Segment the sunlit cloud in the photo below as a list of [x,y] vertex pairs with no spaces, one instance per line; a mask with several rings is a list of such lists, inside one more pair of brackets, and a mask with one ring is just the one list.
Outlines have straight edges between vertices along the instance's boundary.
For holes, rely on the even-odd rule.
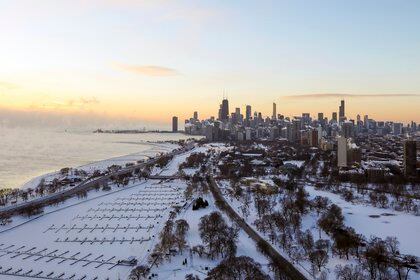
[[285,98],[292,99],[300,99],[319,98],[376,98],[397,97],[420,97],[420,94],[351,94],[329,93],[320,93],[318,94],[310,94],[296,95],[292,95],[284,96]]
[[161,66],[149,65],[132,65],[117,63],[113,65],[119,69],[133,73],[146,76],[162,77],[171,76],[175,76],[180,74],[177,70],[170,68]]

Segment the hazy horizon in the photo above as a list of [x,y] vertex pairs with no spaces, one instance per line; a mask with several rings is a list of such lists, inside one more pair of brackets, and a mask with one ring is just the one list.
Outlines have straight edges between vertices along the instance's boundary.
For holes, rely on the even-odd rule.
[[181,124],[197,110],[201,119],[216,115],[224,91],[229,95],[230,110],[249,104],[264,115],[271,115],[271,103],[277,102],[277,112],[291,117],[307,111],[313,115],[319,112],[330,118],[333,111],[337,111],[340,98],[346,100],[346,113],[349,118],[367,114],[374,119],[404,122],[419,121],[418,105],[420,101],[420,35],[417,29],[420,24],[420,2],[411,0],[402,2],[384,1],[247,1],[236,2],[208,1],[138,1],[134,0],[42,1],[3,1],[0,5],[0,112],[0,124],[30,126],[78,124],[99,125],[128,125],[139,123],[147,127],[170,127],[171,116],[178,116]]

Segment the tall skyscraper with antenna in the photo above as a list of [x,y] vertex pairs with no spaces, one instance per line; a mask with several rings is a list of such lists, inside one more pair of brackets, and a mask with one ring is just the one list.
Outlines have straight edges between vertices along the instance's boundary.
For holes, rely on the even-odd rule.
[[227,121],[229,118],[229,103],[227,98],[226,95],[225,90],[223,93],[223,98],[222,102],[220,106],[219,113],[219,119],[222,121]]
[[345,121],[345,101],[343,100],[341,100],[341,103],[339,107],[339,122],[341,123]]

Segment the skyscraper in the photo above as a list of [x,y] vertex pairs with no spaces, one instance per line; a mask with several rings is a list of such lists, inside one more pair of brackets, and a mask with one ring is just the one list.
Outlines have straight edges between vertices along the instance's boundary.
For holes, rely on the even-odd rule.
[[417,155],[416,144],[417,144],[415,140],[407,140],[405,141],[404,142],[404,175],[407,176],[416,176]]
[[178,130],[178,118],[177,116],[173,116],[172,119],[172,132],[177,132]]
[[368,129],[369,129],[369,119],[368,115],[365,115],[364,118],[364,123],[363,123],[365,128]]
[[348,138],[340,136],[342,137],[338,137],[337,142],[337,149],[338,147],[337,154],[337,163],[338,167],[347,167],[347,147],[348,147],[347,143],[347,139]]
[[333,112],[332,115],[332,120],[333,122],[337,122],[337,112]]
[[341,100],[341,105],[339,107],[339,119],[340,123],[344,121],[345,119],[345,101],[343,100]]
[[242,116],[240,112],[240,108],[236,107],[238,108],[235,108],[234,119],[235,117],[235,122],[240,123],[238,122],[242,122]]
[[318,122],[322,122],[324,119],[324,115],[321,111],[321,113],[318,113]]
[[273,102],[273,108],[272,115],[272,119],[276,119],[277,118],[276,107],[276,103]]
[[246,120],[250,120],[251,116],[251,107],[252,106],[248,105],[246,107]]
[[220,120],[223,121],[227,121],[229,118],[229,104],[227,99],[223,99],[220,109]]
[[302,117],[301,120],[302,118],[302,123],[305,124],[309,124],[311,121],[310,113],[302,113]]
[[198,120],[198,113],[199,112],[195,111],[193,117],[195,120]]
[[346,138],[350,138],[353,137],[354,127],[353,123],[348,121],[344,122],[343,122],[341,127],[342,131],[342,133],[341,135]]

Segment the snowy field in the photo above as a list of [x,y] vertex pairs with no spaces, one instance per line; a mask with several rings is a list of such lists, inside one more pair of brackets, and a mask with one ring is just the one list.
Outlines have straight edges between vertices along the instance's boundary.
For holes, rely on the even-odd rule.
[[180,206],[185,203],[183,196],[184,184],[178,181],[164,183],[150,181],[139,183],[112,195],[102,197],[46,215],[13,229],[0,234],[0,279],[14,279],[13,275],[19,275],[26,279],[32,279],[38,277],[45,279],[126,279],[132,267],[119,265],[118,261],[134,256],[141,262],[147,257],[148,251],[154,246],[154,239],[167,219],[173,206]]
[[[411,254],[416,256],[420,256],[420,244],[417,240],[417,235],[420,230],[420,221],[418,217],[409,213],[399,212],[389,209],[384,209],[362,204],[353,204],[344,200],[338,195],[329,192],[317,190],[308,184],[305,188],[309,195],[310,199],[320,196],[329,198],[331,202],[342,208],[345,225],[353,227],[357,232],[363,235],[368,239],[372,236],[376,236],[384,239],[389,236],[396,236],[400,244],[400,249],[402,254]],[[317,225],[318,216],[314,212],[310,212],[302,217],[302,231],[309,229],[312,233],[315,239],[319,239],[319,229]],[[242,215],[242,210],[243,202],[236,199],[229,194],[230,185],[228,181],[224,180],[218,182],[226,199],[238,214]],[[331,256],[326,267],[330,279],[336,279],[334,275],[334,270],[336,265],[340,264],[344,265],[349,263],[356,264],[356,260],[352,259],[348,260],[340,259],[337,255]],[[257,210],[255,209],[253,199],[251,200],[249,216],[245,219],[249,225],[258,231],[254,223],[258,219]],[[311,279],[312,277],[310,272],[311,266],[310,262],[306,260],[294,265]],[[290,260],[286,252],[277,244],[273,244],[284,257]],[[322,232],[320,238],[326,239],[331,241],[331,237]],[[266,234],[259,232],[269,242],[271,238]],[[410,274],[410,279],[417,279],[418,275],[414,274]],[[270,180],[260,180],[264,183],[270,183]]]
[[345,218],[345,224],[356,229],[357,232],[368,238],[373,235],[383,239],[389,236],[393,236],[397,237],[400,244],[401,252],[405,254],[411,254],[416,256],[420,256],[420,243],[417,235],[420,231],[420,217],[404,212],[387,209],[379,208],[367,205],[359,204],[354,204],[343,199],[338,195],[325,191],[317,190],[313,187],[308,185],[305,189],[310,195],[311,200],[317,195],[320,196],[327,197],[335,204],[341,207]]
[[[201,258],[196,255],[191,254],[187,248],[183,254],[177,255],[171,258],[170,262],[166,262],[158,267],[154,267],[151,272],[157,274],[156,280],[164,280],[168,279],[179,280],[184,280],[186,275],[191,274],[195,274],[201,278],[205,278],[208,271],[217,266],[221,259],[216,259],[212,260],[208,258],[204,257]],[[202,244],[199,231],[200,218],[215,211],[221,212],[223,217],[230,227],[232,224],[228,217],[216,207],[212,195],[209,194],[202,197],[209,202],[209,207],[195,211],[192,211],[191,206],[181,212],[176,219],[185,219],[188,223],[190,227],[186,237],[188,246],[190,248]],[[264,272],[270,275],[270,272],[268,266],[269,260],[259,252],[257,251],[255,243],[248,236],[244,231],[240,230],[237,245],[237,252],[236,256],[248,256],[252,258],[257,262],[261,264]],[[182,265],[184,258],[188,261],[187,265]]]
[[[133,256],[138,260],[137,265],[146,265],[149,256],[159,239],[159,235],[174,206],[184,206],[176,219],[184,219],[191,225],[186,237],[189,248],[202,244],[198,228],[200,218],[214,211],[218,211],[210,194],[202,195],[211,204],[205,209],[192,212],[191,201],[187,202],[184,197],[184,192],[187,185],[185,181],[178,179],[164,182],[156,180],[136,180],[125,187],[119,187],[110,183],[111,190],[107,192],[101,191],[90,191],[87,198],[71,198],[58,205],[44,206],[44,213],[30,218],[15,215],[12,223],[0,228],[0,279],[72,279],[76,280],[113,279],[127,279],[133,267],[119,262]],[[211,260],[206,257],[193,256],[187,248],[183,254],[174,255],[171,260],[153,268],[151,272],[158,275],[155,279],[184,279],[187,274],[193,273],[203,278],[209,270],[215,267],[222,259]],[[224,145],[212,144],[202,146],[176,156],[161,170],[156,169],[156,174],[167,176],[176,175],[180,166],[192,153],[205,152],[212,148],[218,151],[226,149]],[[268,260],[258,252],[254,243],[244,232],[239,231],[237,256],[249,256],[262,265],[263,270],[269,275]],[[138,155],[127,156],[96,163],[95,169],[126,161],[134,160]],[[197,167],[183,170],[192,174],[196,172]],[[232,225],[227,216],[222,215],[228,224]],[[188,259],[188,265],[182,265],[183,259]],[[169,151],[176,147],[168,147]]]

